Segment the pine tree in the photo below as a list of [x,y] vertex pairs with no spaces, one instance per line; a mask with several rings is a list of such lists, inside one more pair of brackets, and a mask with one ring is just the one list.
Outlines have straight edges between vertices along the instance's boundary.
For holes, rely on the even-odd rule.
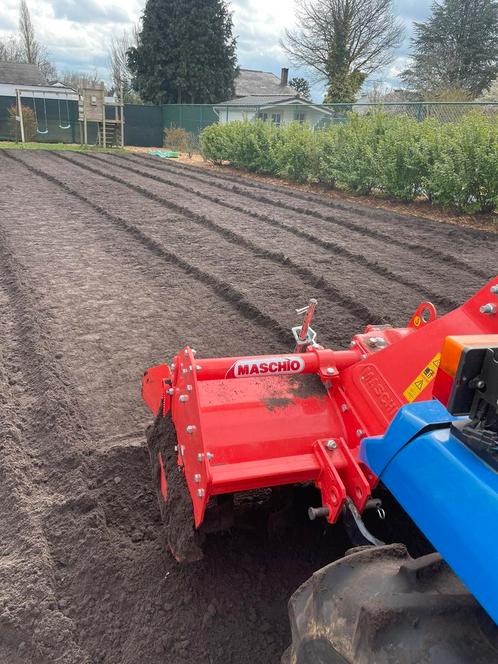
[[128,63],[133,76],[133,86],[143,100],[155,103],[214,103],[232,98],[234,93],[234,81],[238,71],[236,64],[236,41],[232,35],[232,19],[224,0],[147,0],[137,46],[128,50]]
[[481,92],[489,87],[498,74],[498,0],[444,0],[441,4],[435,2],[432,7],[432,14],[427,22],[415,23],[415,36],[412,41],[413,49],[413,63],[411,68],[402,73],[402,78],[425,95],[436,95],[442,92],[460,90],[472,97],[478,96]]
[[304,99],[309,100],[311,99],[311,89],[310,84],[306,78],[300,77],[294,77],[289,82],[289,86],[295,89],[298,94]]

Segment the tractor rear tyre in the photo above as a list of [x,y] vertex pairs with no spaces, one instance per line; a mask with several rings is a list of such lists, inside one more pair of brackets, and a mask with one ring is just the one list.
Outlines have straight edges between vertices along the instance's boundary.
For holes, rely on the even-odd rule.
[[178,464],[177,460],[178,456],[175,450],[177,441],[175,428],[169,413],[163,417],[161,408],[153,425],[147,430],[147,442],[151,466],[153,483],[156,493],[163,525],[166,543],[172,554],[178,562],[194,562],[203,559],[202,543],[204,534],[194,528],[194,519],[192,503],[183,470]]
[[289,611],[293,642],[282,658],[282,664],[486,664],[498,661],[498,628],[437,553],[412,559],[404,545],[394,544],[378,547],[360,547],[339,560],[318,571],[294,593],[289,603]]

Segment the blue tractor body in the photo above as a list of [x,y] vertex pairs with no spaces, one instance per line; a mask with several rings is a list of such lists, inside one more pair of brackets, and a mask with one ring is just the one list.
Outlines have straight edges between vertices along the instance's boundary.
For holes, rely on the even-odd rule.
[[409,404],[400,409],[384,436],[365,439],[362,443],[361,458],[379,478],[496,623],[498,619],[498,472],[484,459],[458,438],[451,424],[464,425],[469,419],[454,416],[437,400]]

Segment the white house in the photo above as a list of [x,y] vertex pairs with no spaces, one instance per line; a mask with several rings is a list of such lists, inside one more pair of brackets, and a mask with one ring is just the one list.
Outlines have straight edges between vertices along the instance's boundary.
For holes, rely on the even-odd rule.
[[333,118],[332,112],[302,98],[297,94],[295,89],[288,85],[289,73],[288,68],[282,68],[280,78],[273,73],[246,69],[240,69],[239,74],[235,82],[235,98],[227,101],[216,104],[213,108],[218,117],[221,124],[232,121],[252,121],[258,119],[273,123],[278,126],[292,122],[309,123],[313,128]]
[[253,95],[219,103],[213,107],[215,112],[218,116],[220,124],[232,121],[252,121],[258,119],[273,123],[278,126],[293,122],[308,123],[315,129],[319,124],[331,120],[333,116],[332,112],[324,108],[306,100],[297,95],[292,96],[286,95],[280,96],[272,95],[257,96]]

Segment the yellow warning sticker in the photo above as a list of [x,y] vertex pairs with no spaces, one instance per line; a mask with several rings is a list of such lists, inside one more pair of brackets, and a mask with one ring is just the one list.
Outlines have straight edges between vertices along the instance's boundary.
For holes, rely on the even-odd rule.
[[409,403],[413,402],[432,381],[435,377],[438,368],[440,363],[441,354],[437,353],[431,361],[426,366],[422,371],[408,387],[403,394],[406,399]]

